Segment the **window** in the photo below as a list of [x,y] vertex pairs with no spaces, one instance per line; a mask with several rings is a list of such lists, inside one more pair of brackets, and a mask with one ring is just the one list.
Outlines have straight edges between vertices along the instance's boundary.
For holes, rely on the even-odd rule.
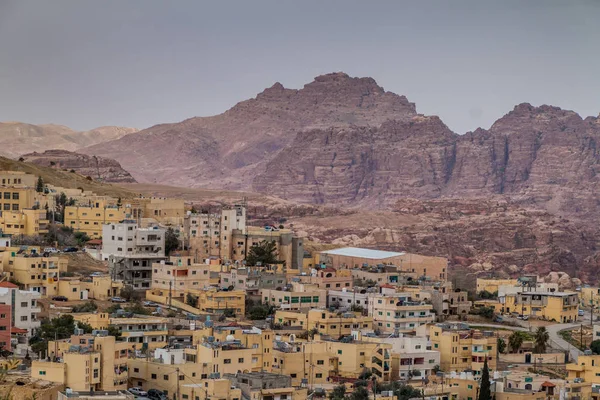
[[318,378],[322,378],[322,373],[318,373],[314,375],[316,376],[314,377]]
[[317,365],[324,365],[324,360],[317,360]]
[[134,368],[134,372],[138,373],[139,372],[139,368]]
[[28,302],[21,302],[21,307],[27,307],[28,306]]
[[21,321],[27,321],[28,319],[28,317],[26,316],[21,316]]
[[231,364],[231,359],[224,359],[224,364]]
[[169,379],[168,375],[164,375],[163,378],[165,381],[168,381]]
[[46,371],[44,371],[40,370],[39,373],[39,375],[46,375]]
[[238,361],[238,363],[244,363],[244,358],[239,358]]

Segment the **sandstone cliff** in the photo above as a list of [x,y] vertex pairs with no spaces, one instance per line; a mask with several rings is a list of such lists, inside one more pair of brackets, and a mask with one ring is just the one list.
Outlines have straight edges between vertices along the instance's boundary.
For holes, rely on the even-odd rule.
[[116,183],[136,183],[135,179],[126,171],[121,166],[117,161],[101,157],[91,156],[76,153],[63,150],[48,150],[42,153],[33,152],[22,156],[23,161],[40,166],[53,168],[63,170],[73,171],[84,176],[89,176],[98,181]]

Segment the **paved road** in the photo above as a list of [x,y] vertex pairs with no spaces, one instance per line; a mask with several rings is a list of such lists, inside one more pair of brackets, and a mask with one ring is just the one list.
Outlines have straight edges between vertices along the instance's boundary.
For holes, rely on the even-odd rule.
[[[561,331],[575,328],[580,326],[580,323],[573,323],[571,324],[554,324],[546,326],[550,339],[550,341],[553,346],[569,352],[572,360],[576,362],[579,355],[583,355],[583,352],[572,345],[561,337],[558,333]],[[484,324],[474,323],[471,325],[477,326],[504,329],[518,331],[529,331],[528,327],[497,324]]]

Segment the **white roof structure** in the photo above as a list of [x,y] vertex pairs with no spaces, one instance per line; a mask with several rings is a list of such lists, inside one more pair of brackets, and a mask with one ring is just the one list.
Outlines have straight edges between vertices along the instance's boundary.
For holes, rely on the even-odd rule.
[[349,247],[330,250],[320,252],[321,254],[336,255],[351,257],[371,259],[379,260],[394,257],[402,256],[406,254],[405,252],[395,252],[378,250],[359,248]]

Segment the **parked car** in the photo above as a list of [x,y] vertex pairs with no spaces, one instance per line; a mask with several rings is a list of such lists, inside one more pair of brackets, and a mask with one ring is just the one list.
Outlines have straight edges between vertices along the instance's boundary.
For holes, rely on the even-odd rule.
[[92,277],[94,277],[103,276],[104,274],[100,272],[95,272],[89,275]]
[[584,310],[580,309],[578,311],[578,316],[584,316],[585,314]]
[[63,250],[64,253],[73,253],[78,251],[79,250],[75,247],[68,247]]
[[53,299],[51,300],[56,301],[68,301],[68,298],[64,296],[55,296],[51,298]]
[[529,315],[524,315],[522,319],[525,321],[527,321],[529,319]]
[[134,387],[127,390],[132,394],[136,396],[141,396],[145,397],[148,396],[148,392],[144,391],[141,387]]
[[163,392],[156,389],[149,389],[148,392],[148,397],[152,400],[166,400],[168,399],[166,395]]
[[157,307],[160,305],[156,303],[151,301],[144,301],[143,304],[144,306],[151,307]]
[[124,303],[128,302],[123,298],[119,297],[112,297],[111,300],[111,302],[116,303]]
[[59,250],[53,247],[46,247],[48,248],[44,248],[43,253],[55,254],[60,252],[59,251]]

